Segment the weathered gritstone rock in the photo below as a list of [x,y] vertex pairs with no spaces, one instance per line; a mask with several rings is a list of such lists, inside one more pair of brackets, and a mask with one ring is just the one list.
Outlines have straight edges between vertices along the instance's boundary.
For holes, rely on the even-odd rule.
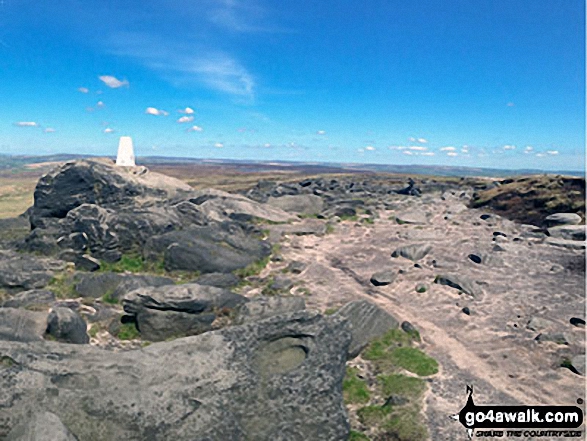
[[228,313],[248,300],[244,297],[224,289],[191,283],[189,284],[142,288],[133,291],[125,296],[122,303],[126,313],[134,317],[142,337],[147,340],[154,341],[160,341],[168,338],[200,334],[212,329],[211,325],[220,313]]
[[301,214],[310,215],[321,213],[324,208],[324,203],[321,197],[311,194],[305,195],[296,195],[277,197],[269,197],[267,201],[268,205],[279,208],[285,211]]
[[87,328],[86,322],[83,319],[78,313],[66,307],[54,307],[47,318],[47,333],[59,341],[66,343],[81,344],[85,344],[89,343],[89,337],[86,332]]
[[439,275],[435,278],[434,282],[441,285],[445,285],[459,290],[475,298],[480,299],[483,293],[480,287],[472,280],[465,276],[461,276],[453,274],[446,274],[444,275]]
[[76,274],[75,279],[75,292],[84,297],[98,298],[108,294],[110,295],[112,300],[119,300],[126,294],[136,289],[149,286],[155,287],[174,284],[173,279],[161,276],[145,275],[125,274],[108,272],[98,273],[85,273],[81,272]]
[[556,238],[560,238],[570,240],[585,241],[586,237],[586,229],[585,225],[562,225],[564,226],[559,226],[548,228],[548,233],[551,237]]
[[289,440],[342,441],[349,437],[349,425],[342,399],[342,384],[350,333],[344,320],[334,317],[327,318],[307,312],[299,312],[270,318],[256,323],[210,332],[203,335],[154,344],[140,350],[112,353],[90,346],[65,345],[49,342],[30,344],[0,342],[0,357],[11,362],[0,365],[0,437],[5,436],[14,428],[30,421],[30,416],[49,407],[79,441],[170,439],[178,441],[208,440],[215,441],[238,440]]
[[351,330],[352,340],[349,347],[348,354],[349,359],[355,358],[368,344],[372,340],[381,336],[391,329],[399,327],[399,322],[393,317],[373,303],[365,300],[350,302],[344,306],[333,315],[348,320]]
[[545,220],[547,227],[551,227],[563,225],[576,225],[582,222],[581,216],[575,213],[556,213],[546,217]]
[[385,286],[393,283],[396,277],[396,272],[391,270],[386,270],[388,271],[383,271],[375,273],[371,276],[370,281],[374,286]]
[[554,238],[549,238],[544,242],[549,245],[567,249],[572,250],[585,250],[585,241],[570,240]]
[[63,270],[66,266],[65,262],[53,259],[41,258],[35,256],[12,252],[13,251],[0,251],[0,288],[19,290],[27,290],[45,287],[53,277],[55,272]]
[[22,342],[38,341],[43,339],[47,324],[47,313],[29,311],[21,309],[9,308],[0,308],[0,340],[4,340]]
[[289,296],[285,297],[271,296],[258,296],[252,298],[247,302],[240,305],[238,309],[236,317],[234,321],[235,324],[243,324],[261,320],[272,316],[304,310],[305,308],[305,300],[301,297],[295,297]]
[[8,299],[0,306],[4,307],[17,308],[24,308],[35,305],[47,305],[51,303],[55,300],[55,295],[53,292],[45,290],[29,290],[17,294]]
[[426,214],[420,211],[410,211],[408,212],[400,213],[395,216],[396,221],[401,224],[406,224],[423,225],[428,224],[429,220]]
[[391,255],[393,257],[403,257],[407,259],[411,260],[415,262],[420,260],[428,254],[432,249],[431,245],[423,244],[413,244],[411,245],[403,246],[396,249]]
[[79,441],[64,425],[56,415],[50,412],[42,411],[33,415],[28,421],[13,429],[7,437],[5,441]]

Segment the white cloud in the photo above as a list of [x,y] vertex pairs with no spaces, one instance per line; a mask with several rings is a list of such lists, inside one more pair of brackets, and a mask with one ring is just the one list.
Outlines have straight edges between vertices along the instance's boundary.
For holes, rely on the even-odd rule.
[[416,138],[412,137],[409,137],[408,140],[410,142],[417,142]]
[[508,107],[512,107],[516,105],[512,102],[508,102],[507,105]]
[[536,153],[536,157],[543,157],[546,155],[543,153]]
[[224,147],[223,143],[216,143],[215,142],[214,147],[219,148],[220,148]]
[[546,152],[549,155],[558,155],[559,153],[559,151],[555,150],[550,150]]
[[512,150],[516,149],[516,146],[514,145],[504,145],[503,148],[505,150]]
[[360,153],[364,153],[364,149],[363,148],[359,148],[356,150]]
[[271,146],[271,144],[269,143],[265,143],[264,146],[266,148],[270,148]]
[[82,93],[86,94],[89,93],[89,89],[84,87],[79,87],[77,90]]
[[108,134],[110,133],[114,133],[115,130],[111,128],[105,128],[103,132]]
[[427,140],[423,138],[418,138],[417,141],[419,143],[428,143],[428,140]]
[[447,156],[451,156],[453,157],[458,156],[458,153],[451,151],[447,153]]
[[107,75],[102,75],[104,76],[99,76],[99,79],[107,86],[111,88],[119,88],[123,86],[128,86],[129,84],[127,80],[119,81],[116,77]]
[[402,152],[403,154],[408,155],[413,155],[413,152],[408,150],[406,150]]
[[405,150],[409,148],[406,146],[390,146],[389,149],[392,150]]
[[453,152],[456,151],[456,148],[453,146],[447,146],[440,148],[440,152],[441,151]]
[[37,127],[40,125],[36,122],[28,121],[22,121],[18,122],[15,122],[14,125],[20,127]]
[[323,130],[319,130],[315,133],[318,135],[324,135],[327,133]]
[[193,114],[194,112],[194,110],[192,108],[188,107],[184,108],[186,109],[182,109],[178,110],[179,113],[188,114]]
[[147,114],[157,116],[167,116],[169,113],[163,110],[158,109],[153,107],[149,107],[145,110],[145,114]]
[[191,122],[195,119],[194,118],[193,116],[182,116],[184,117],[180,117],[177,121],[179,123],[184,123]]
[[57,131],[54,128],[48,127],[44,129],[44,133],[53,133]]
[[424,152],[422,153],[421,154],[421,155],[426,156],[433,156],[436,154],[433,152]]
[[533,147],[531,146],[526,146],[524,150],[524,153],[527,154],[531,153],[533,151]]
[[96,108],[101,108],[105,106],[104,102],[102,101],[98,101],[96,105]]
[[194,125],[188,129],[188,132],[199,132],[203,131],[203,128],[196,125]]
[[409,149],[415,151],[426,151],[427,149],[427,147],[421,146],[410,146]]
[[365,150],[370,151],[374,151],[377,149],[373,146],[367,146],[366,145]]

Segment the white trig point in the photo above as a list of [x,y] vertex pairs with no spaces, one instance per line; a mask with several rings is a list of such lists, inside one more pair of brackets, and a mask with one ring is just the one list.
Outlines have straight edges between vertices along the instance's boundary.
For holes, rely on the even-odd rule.
[[117,166],[135,166],[135,157],[133,147],[132,138],[128,136],[122,136],[120,138],[116,163]]

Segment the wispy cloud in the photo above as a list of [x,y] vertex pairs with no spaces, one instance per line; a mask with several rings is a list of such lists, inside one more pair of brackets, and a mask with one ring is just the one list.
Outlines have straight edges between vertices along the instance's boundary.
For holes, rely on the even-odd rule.
[[539,157],[543,157],[546,155],[543,153],[536,153],[536,155],[534,156]]
[[389,149],[392,150],[398,150],[400,151],[408,149],[408,147],[406,146],[390,146]]
[[423,138],[419,138],[418,137],[417,142],[422,143],[428,143],[428,140],[427,140]]
[[105,128],[103,132],[104,133],[108,134],[116,132],[115,131],[115,130],[111,128]]
[[105,105],[103,101],[98,101],[96,105],[96,108],[99,109],[104,107]]
[[451,151],[447,153],[447,156],[449,156],[453,157],[458,156],[458,153]]
[[86,94],[89,93],[89,89],[85,87],[79,87],[77,90],[82,93]]
[[99,79],[107,86],[111,88],[118,88],[129,85],[129,82],[126,80],[122,80],[122,81],[113,76],[107,75],[101,75],[103,76],[99,76]]
[[290,32],[289,30],[267,23],[267,10],[257,5],[254,1],[224,0],[215,1],[216,5],[208,12],[207,17],[210,22],[218,26],[233,32],[246,33],[277,33]]
[[57,131],[54,128],[48,127],[43,130],[44,133],[53,133]]
[[373,146],[369,146],[371,145],[367,146],[364,149],[367,151],[374,151],[377,149]]
[[516,146],[514,145],[504,145],[503,148],[503,150],[512,150],[516,149]]
[[428,140],[424,138],[420,137],[420,138],[413,137],[409,137],[408,140],[409,142],[414,143],[419,143],[423,144],[428,143]]
[[191,122],[195,119],[194,118],[193,116],[182,116],[184,117],[180,117],[177,121],[179,123],[186,123]]
[[440,151],[453,152],[457,150],[456,147],[452,146],[446,146],[441,148],[440,147]]
[[327,133],[323,130],[319,130],[315,133],[318,135],[324,135]]
[[436,154],[433,152],[424,152],[420,154],[423,156],[433,156]]
[[195,125],[187,129],[188,132],[199,132],[203,131],[203,128],[199,126]]
[[512,102],[508,102],[507,105],[507,107],[513,107],[516,105]]
[[531,146],[526,146],[524,150],[524,153],[527,154],[531,153],[533,151],[533,147]]
[[157,116],[165,116],[169,115],[169,113],[163,110],[155,108],[156,107],[149,107],[145,110],[145,114],[147,114]]
[[426,151],[427,149],[427,147],[421,146],[410,146],[409,149],[415,151]]
[[214,144],[214,147],[217,148],[222,148],[225,146],[223,145],[225,144],[218,142]]
[[184,108],[186,109],[179,109],[178,112],[184,114],[194,114],[194,110],[192,108],[188,107]]
[[408,150],[404,150],[402,153],[406,155],[413,155],[413,152]]
[[37,122],[27,121],[18,121],[20,122],[15,122],[14,125],[20,127],[39,127],[39,125]]
[[559,151],[555,150],[550,150],[546,152],[549,155],[558,155],[559,153]]

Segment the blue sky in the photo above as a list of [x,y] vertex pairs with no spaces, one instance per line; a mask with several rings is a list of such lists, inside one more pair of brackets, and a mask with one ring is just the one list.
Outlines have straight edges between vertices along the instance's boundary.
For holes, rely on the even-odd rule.
[[367,1],[167,0],[119,1],[105,0],[0,0],[0,153],[25,154],[72,153],[115,154],[119,135],[133,136],[136,154],[214,158],[455,165],[507,168],[585,169],[585,8],[583,0],[389,0]]

